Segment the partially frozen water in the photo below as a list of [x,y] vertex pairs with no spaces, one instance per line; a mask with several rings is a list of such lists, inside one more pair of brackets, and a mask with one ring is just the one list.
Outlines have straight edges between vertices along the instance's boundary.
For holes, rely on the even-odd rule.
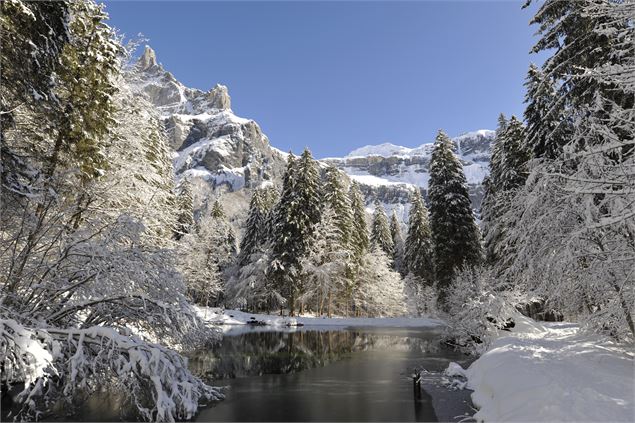
[[[203,410],[197,417],[197,421],[457,421],[472,411],[469,405],[469,391],[449,391],[443,385],[442,373],[450,361],[456,361],[466,367],[468,363],[467,357],[439,346],[438,333],[433,330],[353,328],[335,331],[331,328],[320,330],[311,329],[288,332],[255,330],[251,332],[225,335],[221,344],[211,350],[198,352],[190,356],[191,368],[198,374],[216,386],[227,386],[225,400]],[[411,374],[415,368],[424,368],[421,392],[414,389]]]

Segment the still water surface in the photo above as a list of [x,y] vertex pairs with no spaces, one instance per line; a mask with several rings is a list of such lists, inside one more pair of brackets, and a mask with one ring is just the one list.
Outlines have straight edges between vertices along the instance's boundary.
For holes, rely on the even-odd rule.
[[[272,331],[269,327],[255,328],[241,326],[225,334],[218,345],[188,354],[192,371],[214,386],[224,386],[226,399],[204,408],[196,417],[198,421],[458,421],[472,413],[469,400],[469,391],[449,391],[442,382],[442,373],[450,361],[456,361],[466,368],[469,358],[439,345],[439,331],[432,329],[344,328],[334,331],[332,327],[279,331]],[[126,399],[117,394],[100,394],[92,396],[74,411],[73,416],[54,415],[44,419],[52,421],[89,421],[138,420],[131,408],[124,405]],[[425,369],[421,390],[414,390],[411,376],[415,368]]]
[[[199,375],[216,385],[226,386],[226,399],[203,410],[197,417],[197,421],[455,421],[471,411],[469,404],[469,391],[449,391],[442,383],[442,372],[451,360],[465,365],[469,363],[467,357],[438,345],[439,332],[428,329],[413,330],[376,328],[351,328],[337,331],[326,329],[289,332],[254,331],[235,335],[226,334],[220,345],[211,350],[197,352],[190,355],[190,367]],[[421,392],[414,389],[411,374],[415,368],[425,368]]]

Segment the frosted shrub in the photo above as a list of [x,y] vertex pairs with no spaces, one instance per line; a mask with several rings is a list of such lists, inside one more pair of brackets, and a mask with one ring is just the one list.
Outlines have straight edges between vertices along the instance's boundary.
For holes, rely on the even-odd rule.
[[437,289],[435,285],[431,286],[426,284],[422,279],[410,273],[404,278],[404,289],[406,296],[406,302],[409,314],[415,316],[436,316],[438,313],[437,303],[438,295]]
[[445,337],[447,342],[469,353],[481,353],[485,351],[493,336],[513,322],[514,309],[509,301],[509,293],[496,292],[494,280],[488,270],[479,267],[466,269],[457,274],[456,278],[447,291],[448,328]]
[[88,329],[27,328],[13,320],[0,320],[0,357],[3,370],[2,381],[10,386],[11,381],[25,381],[25,389],[16,397],[22,407],[15,417],[19,419],[37,418],[41,414],[39,408],[43,401],[51,403],[61,401],[70,404],[78,394],[88,394],[104,388],[123,393],[146,421],[173,421],[193,418],[200,400],[222,399],[222,394],[192,375],[187,367],[187,361],[177,353],[160,345],[146,342],[135,336],[122,334],[110,328],[96,326]]

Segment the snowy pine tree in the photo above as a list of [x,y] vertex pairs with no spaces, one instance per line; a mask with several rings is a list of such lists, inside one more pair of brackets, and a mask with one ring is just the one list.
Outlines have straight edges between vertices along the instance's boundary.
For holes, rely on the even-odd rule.
[[404,258],[404,240],[401,231],[401,225],[394,209],[393,209],[391,217],[390,226],[391,237],[393,241],[393,253],[392,258],[393,264],[393,268],[401,274],[403,275],[405,273]]
[[363,256],[368,249],[369,245],[368,226],[367,228],[366,214],[363,197],[356,182],[352,182],[349,189],[349,196],[351,204],[353,222],[352,223],[351,244],[351,248],[354,257],[357,261]]
[[508,208],[516,190],[523,186],[528,174],[528,164],[530,157],[530,152],[526,145],[524,125],[513,115],[506,124],[504,129],[497,132],[494,142],[492,160],[490,164],[491,170],[490,175],[485,185],[486,191],[482,207],[482,223],[486,257],[489,264],[497,261],[502,253],[501,244],[506,232],[510,230],[509,227],[501,225],[499,221]]
[[386,253],[388,257],[392,257],[394,250],[394,245],[387,216],[382,205],[376,199],[375,204],[375,208],[372,220],[370,240],[371,246],[381,248]]
[[527,123],[526,136],[526,144],[534,158],[544,158],[552,159],[558,156],[570,135],[572,129],[570,120],[564,118],[562,109],[551,107],[556,103],[557,95],[555,85],[552,79],[546,77],[542,70],[532,63],[529,68],[525,83],[526,91],[525,100],[526,106],[524,114],[524,118]]
[[352,228],[352,221],[350,201],[344,188],[341,172],[333,166],[329,166],[326,170],[323,194],[324,203],[332,209],[334,214],[333,219],[339,233],[338,242],[342,248],[348,247],[350,240]]
[[177,193],[176,198],[178,214],[175,232],[175,238],[178,240],[182,238],[185,234],[189,233],[194,226],[193,205],[193,196],[191,183],[187,178],[182,179],[177,187]]
[[240,244],[240,253],[238,259],[238,266],[245,266],[253,253],[262,248],[265,241],[266,234],[264,231],[266,224],[266,211],[263,197],[264,193],[260,189],[256,189],[252,195],[249,206],[249,212],[243,237]]
[[404,251],[404,266],[406,273],[411,273],[417,278],[419,284],[432,285],[434,279],[432,239],[428,215],[428,211],[424,204],[419,190],[415,189],[412,195],[411,206],[409,216],[408,231]]
[[430,218],[433,246],[433,258],[435,273],[435,278],[439,286],[441,303],[456,272],[465,266],[475,265],[481,261],[481,255],[480,234],[475,222],[467,187],[467,182],[460,162],[454,153],[454,146],[451,140],[442,130],[438,132],[431,157],[430,168],[429,197],[430,201]]
[[314,238],[308,251],[302,261],[303,276],[306,280],[305,292],[303,294],[302,302],[312,307],[320,316],[325,312],[330,318],[335,306],[336,296],[345,289],[347,279],[347,268],[350,252],[341,242],[341,232],[337,224],[336,213],[328,204],[323,211],[321,220],[316,227]]
[[287,170],[284,179],[282,196],[276,207],[275,225],[273,229],[273,235],[272,261],[271,265],[277,291],[285,299],[291,314],[295,314],[296,301],[302,292],[302,282],[298,277],[301,272],[300,261],[310,246],[314,229],[320,218],[319,174],[317,164],[307,148],[297,161],[293,156],[289,155]]

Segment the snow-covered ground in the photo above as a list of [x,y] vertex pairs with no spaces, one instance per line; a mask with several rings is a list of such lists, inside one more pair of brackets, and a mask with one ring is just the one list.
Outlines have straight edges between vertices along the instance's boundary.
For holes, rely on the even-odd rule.
[[287,317],[275,315],[248,313],[236,310],[231,310],[216,308],[196,307],[199,316],[208,323],[224,326],[245,325],[250,321],[254,320],[265,323],[268,327],[279,328],[304,326],[309,327],[366,327],[404,328],[437,327],[446,325],[443,321],[437,319],[420,317],[412,318],[403,317],[391,318],[337,317],[330,318],[305,316],[293,317]]
[[[475,391],[472,395],[473,402],[479,409],[475,416],[479,421],[500,422],[594,421],[599,422],[635,421],[634,364],[633,346],[616,343],[597,335],[581,334],[577,325],[564,323],[539,323],[523,316],[516,316],[517,324],[512,333],[505,332],[493,342],[489,350],[477,360],[464,372],[468,379],[467,387]],[[455,365],[449,367],[450,373],[460,374],[462,370]]]

